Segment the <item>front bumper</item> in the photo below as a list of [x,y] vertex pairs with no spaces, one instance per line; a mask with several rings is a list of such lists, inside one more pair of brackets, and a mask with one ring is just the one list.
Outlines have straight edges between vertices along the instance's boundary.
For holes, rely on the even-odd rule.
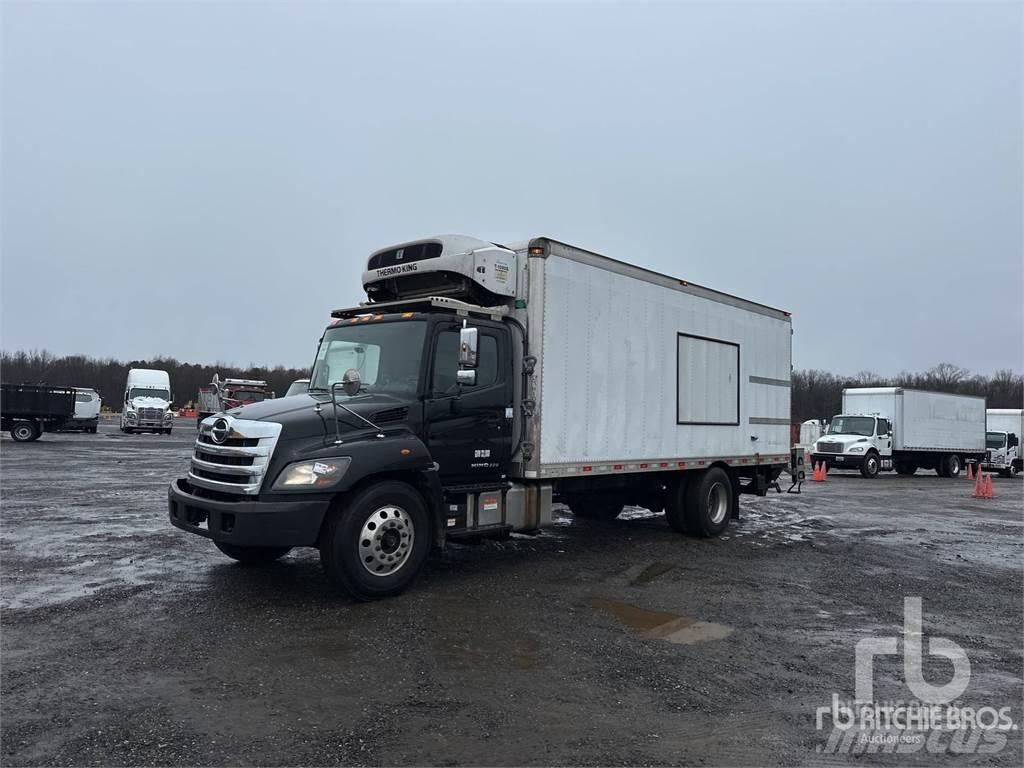
[[825,462],[827,469],[841,469],[860,470],[863,464],[864,459],[864,455],[848,454],[812,453],[812,467],[821,462]]
[[329,500],[283,501],[264,502],[252,501],[222,502],[196,496],[186,480],[178,479],[168,487],[168,511],[171,524],[183,530],[220,542],[243,546],[315,546],[324,517],[330,504]]

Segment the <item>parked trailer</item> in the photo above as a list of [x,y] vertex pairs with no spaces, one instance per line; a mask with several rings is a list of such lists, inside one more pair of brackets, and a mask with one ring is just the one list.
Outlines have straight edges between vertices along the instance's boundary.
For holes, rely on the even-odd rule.
[[985,454],[985,398],[894,387],[844,389],[842,399],[843,413],[832,418],[827,433],[815,443],[812,460],[816,464],[823,462],[830,469],[855,469],[868,478],[876,477],[879,472],[894,470],[901,475],[913,475],[918,468],[933,469],[942,477],[957,477],[966,462],[982,462]]
[[9,430],[13,439],[19,442],[27,442],[37,440],[43,432],[56,431],[73,420],[75,413],[75,390],[71,388],[42,385],[14,384],[1,384],[0,389],[0,429]]
[[1020,442],[1024,433],[1024,409],[988,409],[986,416],[986,450],[982,468],[987,471],[997,471],[1003,476],[1011,476],[1022,471],[1022,451]]
[[247,563],[274,561],[295,546],[317,546],[329,579],[362,600],[392,595],[407,587],[430,548],[458,538],[534,530],[552,523],[552,500],[562,500],[579,516],[612,518],[628,504],[664,511],[672,529],[697,536],[718,536],[739,513],[739,493],[766,494],[790,461],[791,316],[787,313],[542,237],[506,246],[460,236],[443,236],[382,249],[370,256],[363,281],[369,302],[336,311],[319,344],[308,392],[215,415],[202,421],[188,475],[169,487],[169,515],[172,525],[209,538],[228,556]]

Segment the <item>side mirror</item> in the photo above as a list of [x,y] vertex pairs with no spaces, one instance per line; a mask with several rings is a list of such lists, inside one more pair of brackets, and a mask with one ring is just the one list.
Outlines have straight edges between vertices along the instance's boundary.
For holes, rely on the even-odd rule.
[[1009,433],[1007,437],[1007,447],[1018,447],[1019,443],[1018,437],[1013,433]]
[[459,347],[459,356],[458,360],[460,369],[475,369],[478,364],[478,329],[465,326],[460,330]]
[[474,386],[476,382],[476,370],[478,363],[478,350],[479,334],[477,328],[468,327],[464,322],[464,326],[460,329],[458,363],[459,368],[456,377],[458,384],[468,386]]
[[343,375],[341,382],[343,392],[349,396],[353,396],[358,393],[361,387],[361,377],[357,369],[347,369]]

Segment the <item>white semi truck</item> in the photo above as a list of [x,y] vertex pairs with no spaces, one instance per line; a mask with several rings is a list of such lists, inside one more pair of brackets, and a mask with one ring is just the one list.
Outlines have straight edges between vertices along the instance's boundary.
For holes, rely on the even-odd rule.
[[998,472],[1004,476],[1010,476],[1022,471],[1022,452],[1020,442],[1024,434],[1024,409],[987,409],[986,444],[985,458],[981,465],[984,470]]
[[169,487],[169,521],[180,529],[209,538],[225,555],[247,563],[270,562],[297,546],[316,547],[332,582],[361,599],[384,597],[406,588],[431,548],[462,537],[534,530],[552,523],[552,501],[559,498],[578,516],[613,518],[628,504],[664,511],[671,528],[696,536],[718,536],[738,514],[740,493],[764,495],[790,463],[791,319],[788,313],[543,237],[504,246],[463,236],[442,236],[385,248],[370,255],[362,281],[369,301],[336,311],[321,339],[307,392],[214,415],[202,422],[188,474]]
[[131,369],[128,373],[125,389],[120,424],[121,431],[127,433],[143,431],[171,434],[173,425],[173,413],[170,408],[172,398],[169,375],[166,371],[151,369]]
[[893,470],[902,475],[913,475],[919,468],[935,470],[942,477],[957,477],[967,462],[981,462],[985,455],[985,398],[896,387],[879,388],[846,388],[842,394],[842,414],[833,417],[826,433],[814,445],[812,461],[815,465],[823,462],[829,469],[859,470],[864,477],[875,478],[879,472]]

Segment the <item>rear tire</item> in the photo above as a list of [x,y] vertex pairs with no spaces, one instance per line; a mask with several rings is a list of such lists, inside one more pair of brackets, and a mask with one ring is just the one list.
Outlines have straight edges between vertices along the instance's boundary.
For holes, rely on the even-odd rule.
[[686,532],[692,535],[705,538],[715,537],[724,532],[728,525],[733,503],[733,486],[728,474],[719,467],[713,467],[690,478],[685,490],[684,524]]
[[18,442],[29,442],[38,438],[37,429],[36,425],[32,422],[28,421],[18,421],[12,425],[10,432],[12,439]]
[[320,556],[323,567],[332,584],[358,600],[367,601],[397,595],[410,585],[426,560],[431,542],[431,522],[425,505],[419,493],[407,483],[395,481],[386,481],[366,488],[353,497],[338,504],[329,512],[320,536]]
[[956,454],[952,454],[945,457],[941,460],[944,470],[943,477],[954,478],[959,476],[963,466],[961,458]]
[[684,534],[691,534],[688,525],[686,515],[686,492],[689,481],[689,474],[680,474],[675,483],[669,486],[665,506],[665,513],[667,522],[674,531]]
[[873,479],[878,476],[880,469],[880,460],[878,454],[874,452],[869,452],[865,457],[860,470],[862,476],[869,479]]
[[263,565],[278,560],[289,552],[293,547],[247,547],[214,541],[215,545],[222,553],[244,565],[248,566]]

